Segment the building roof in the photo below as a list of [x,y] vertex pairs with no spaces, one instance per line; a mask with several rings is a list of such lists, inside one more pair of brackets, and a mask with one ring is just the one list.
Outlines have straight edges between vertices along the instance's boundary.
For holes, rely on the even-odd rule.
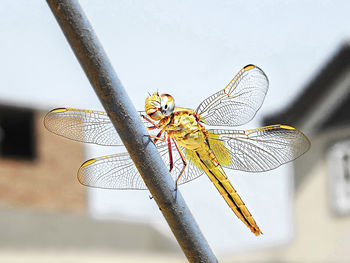
[[[341,46],[335,54],[305,87],[301,93],[294,100],[289,106],[280,112],[266,117],[264,119],[264,124],[279,123],[289,124],[303,129],[302,125],[303,121],[305,122],[307,117],[309,117],[311,112],[319,111],[322,102],[331,97],[331,94],[336,92],[334,88],[336,82],[345,75],[350,75],[345,73],[350,72],[350,42],[347,42]],[[344,120],[350,120],[350,97],[349,92],[344,93],[338,92],[340,94],[333,94],[334,101],[328,103],[327,110],[328,116],[323,117],[321,123],[322,126],[330,122],[335,123],[341,122]],[[338,101],[342,98],[341,108],[339,103],[334,102]],[[350,90],[350,86],[348,86],[346,90]],[[344,94],[347,94],[346,98],[344,98]],[[347,110],[343,110],[345,106]]]

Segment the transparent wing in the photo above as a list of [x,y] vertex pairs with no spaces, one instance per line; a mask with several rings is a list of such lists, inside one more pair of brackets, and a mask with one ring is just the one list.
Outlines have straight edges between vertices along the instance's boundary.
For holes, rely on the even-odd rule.
[[248,65],[241,69],[238,73],[225,88],[205,99],[198,107],[196,111],[200,116],[204,123],[215,126],[237,126],[242,125],[250,121],[255,115],[261,106],[263,102],[268,89],[268,78],[262,70],[256,66],[252,65]]
[[295,159],[307,151],[310,147],[310,142],[304,134],[295,128],[285,125],[273,125],[252,130],[240,131],[214,129],[209,131],[209,144],[223,167],[238,170],[250,172],[261,172],[270,170],[278,167],[283,164]]
[[[51,132],[69,139],[82,142],[91,143],[108,146],[119,146],[123,144],[120,138],[108,116],[105,112],[90,110],[86,110],[67,108],[58,108],[49,112],[44,119],[44,125]],[[150,123],[142,119],[149,126]]]
[[78,171],[78,179],[81,184],[92,187],[112,189],[147,189],[142,179],[128,153],[121,153],[97,158],[89,160],[82,164]]
[[[142,178],[127,152],[126,153],[111,155],[97,158],[86,161],[80,168],[78,172],[78,181],[84,185],[92,187],[112,189],[147,189]],[[183,174],[178,183],[183,184],[192,180],[200,176],[204,172],[188,160],[188,164]],[[183,163],[179,154],[174,144],[172,144],[171,147],[174,166],[170,174],[175,182],[183,167]],[[161,156],[167,167],[170,167],[169,151],[167,142],[158,141],[156,145]]]

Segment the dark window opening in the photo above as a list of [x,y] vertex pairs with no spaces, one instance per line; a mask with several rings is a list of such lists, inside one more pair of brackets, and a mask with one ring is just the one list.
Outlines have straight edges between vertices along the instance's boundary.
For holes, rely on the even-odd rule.
[[18,159],[33,160],[36,154],[35,143],[34,111],[30,110],[17,108],[13,107],[8,107],[0,106],[0,157],[10,159]]

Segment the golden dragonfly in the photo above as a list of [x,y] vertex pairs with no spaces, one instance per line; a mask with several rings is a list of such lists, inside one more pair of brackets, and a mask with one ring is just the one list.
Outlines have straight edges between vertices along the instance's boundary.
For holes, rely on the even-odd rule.
[[[191,109],[176,107],[173,97],[167,94],[154,93],[146,98],[144,112],[140,112],[141,119],[147,126],[149,133],[158,150],[177,186],[189,182],[205,173],[209,178],[237,217],[257,236],[262,233],[246,206],[230,182],[222,167],[249,172],[262,172],[270,170],[295,159],[307,151],[310,146],[310,141],[302,132],[288,125],[272,125],[250,130],[215,129],[206,129],[205,126],[238,126],[249,122],[255,115],[261,106],[267,93],[269,81],[264,72],[258,67],[254,65],[247,65],[238,72],[225,88],[215,93],[203,101],[195,111]],[[77,141],[102,145],[114,146],[123,145],[109,118],[105,112],[67,108],[58,108],[51,111],[45,116],[44,125],[50,131],[58,135]],[[92,187],[114,189],[147,189],[127,152],[91,159],[82,164],[78,171],[78,181],[84,185]]]

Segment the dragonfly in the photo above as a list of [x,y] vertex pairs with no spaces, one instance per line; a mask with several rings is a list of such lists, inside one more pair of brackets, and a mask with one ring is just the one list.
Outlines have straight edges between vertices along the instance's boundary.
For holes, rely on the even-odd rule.
[[[262,233],[253,217],[229,180],[223,168],[243,171],[253,173],[269,171],[297,158],[306,152],[310,147],[310,141],[302,132],[295,128],[283,124],[271,125],[259,128],[246,130],[235,130],[231,128],[245,124],[253,118],[262,105],[270,83],[265,73],[257,66],[251,64],[242,68],[225,87],[207,98],[194,110],[186,108],[176,107],[174,99],[171,95],[155,92],[147,97],[145,103],[145,111],[140,111],[140,117],[146,126],[149,132],[148,136],[152,139],[177,186],[193,180],[205,173],[209,178],[228,205],[239,219],[257,236]],[[49,131],[72,140],[100,145],[113,146],[119,146],[123,144],[107,114],[100,111],[65,108],[58,108],[49,112],[44,119],[44,125]],[[148,189],[129,155],[125,152],[91,159],[83,163],[79,169],[77,177],[80,183],[86,186],[111,189]],[[219,126],[226,126],[223,130]],[[212,129],[206,128],[213,125]]]

